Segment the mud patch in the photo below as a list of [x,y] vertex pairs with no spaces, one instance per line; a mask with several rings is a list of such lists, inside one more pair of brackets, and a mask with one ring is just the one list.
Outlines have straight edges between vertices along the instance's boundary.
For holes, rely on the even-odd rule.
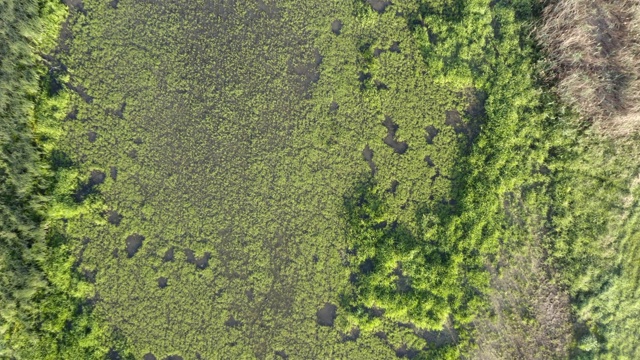
[[396,153],[400,154],[404,154],[408,149],[408,144],[405,142],[400,142],[395,139],[398,128],[399,128],[397,124],[393,123],[392,119],[388,116],[385,116],[385,119],[382,124],[387,128],[387,136],[383,139],[384,143],[393,148]]
[[434,167],[435,165],[435,164],[431,158],[430,156],[426,156],[424,160],[427,164],[430,167]]
[[53,150],[50,156],[50,160],[53,170],[56,171],[60,169],[67,168],[73,166],[73,162],[69,156],[65,152],[58,150]]
[[275,353],[274,354],[285,360],[288,360],[289,358],[285,351],[275,351]]
[[356,327],[354,328],[352,328],[350,332],[347,334],[343,334],[342,336],[342,340],[343,342],[350,341],[355,341],[359,338],[360,334],[360,329]]
[[420,353],[420,351],[416,349],[410,348],[405,344],[402,345],[402,346],[396,349],[395,348],[395,353],[398,358],[402,358],[413,359],[417,357]]
[[109,3],[110,7],[114,8],[112,9],[117,9],[119,1],[120,0],[111,0]]
[[195,264],[197,268],[202,270],[208,267],[208,262],[211,257],[211,255],[209,252],[205,252],[205,254],[201,257],[196,259]]
[[94,185],[98,185],[103,183],[104,182],[106,178],[106,174],[103,172],[98,170],[94,170],[91,172],[90,179],[90,183]]
[[232,316],[230,316],[224,323],[225,326],[230,327],[237,327],[242,326],[242,322],[237,320]]
[[117,168],[113,166],[111,167],[110,168],[110,176],[114,181],[117,180],[118,172]]
[[132,159],[137,159],[138,155],[138,153],[136,149],[132,149],[134,150],[129,151],[127,154],[128,157]]
[[487,97],[488,97],[486,93],[482,91],[474,89],[468,89],[466,93],[466,98],[469,103],[465,110],[465,114],[476,122],[481,121],[486,118],[486,108],[485,108]]
[[377,170],[376,166],[373,160],[373,150],[369,148],[371,147],[367,144],[363,150],[362,154],[364,159],[368,164],[371,170],[371,175],[375,175]]
[[74,199],[77,203],[81,202],[88,196],[94,192],[96,186],[102,184],[106,178],[106,174],[101,171],[97,170],[93,170],[90,174],[88,181],[85,183],[80,183],[74,195]]
[[343,25],[342,21],[337,19],[338,20],[334,20],[331,24],[331,31],[336,35],[340,35],[343,27]]
[[403,273],[402,268],[402,264],[398,263],[397,267],[394,269],[393,273],[396,277],[397,275],[396,284],[396,290],[401,293],[406,293],[412,290],[411,281],[411,279]]
[[389,89],[387,85],[384,83],[378,80],[374,80],[374,84],[377,90],[387,90]]
[[117,212],[112,210],[111,210],[107,212],[107,221],[111,224],[117,226],[119,226],[123,218],[124,217]]
[[389,51],[395,53],[401,53],[400,46],[398,41],[394,41],[391,46],[390,45]]
[[163,257],[163,262],[170,262],[174,260],[174,249],[175,248],[171,247],[165,253]]
[[148,354],[143,355],[143,360],[157,360],[154,354],[150,353],[146,353]]
[[[359,269],[360,273],[365,274],[369,274],[373,271],[375,267],[375,263],[374,262],[371,258],[367,258],[364,262],[359,265]],[[386,222],[384,222],[384,227],[386,227]]]
[[431,125],[430,125],[425,128],[426,134],[426,140],[428,144],[433,144],[433,142],[434,138],[438,135],[440,131],[435,126]]
[[399,187],[399,182],[397,180],[393,180],[390,185],[391,186],[387,189],[387,193],[388,192],[392,194],[395,194],[397,190],[398,185]]
[[124,360],[122,356],[119,353],[119,352],[113,349],[109,349],[111,350],[107,353],[107,358],[110,360]]
[[480,124],[477,122],[464,123],[460,114],[457,110],[450,110],[446,112],[445,124],[452,127],[454,131],[458,134],[463,134],[467,139],[471,144],[480,133]]
[[71,90],[78,94],[82,99],[84,101],[88,104],[92,104],[94,99],[93,97],[88,94],[86,89],[81,85],[75,86],[70,83],[66,83],[65,85]]
[[158,288],[163,289],[168,285],[168,279],[165,277],[161,277],[157,279]]
[[97,270],[89,270],[85,269],[84,271],[83,269],[83,275],[86,281],[90,283],[95,284],[96,280]]
[[323,326],[333,326],[337,315],[337,306],[330,303],[326,303],[322,308],[318,310],[316,314],[317,318],[316,320],[318,325]]
[[98,135],[95,131],[89,131],[87,134],[88,139],[90,143],[94,143],[97,139]]
[[163,360],[185,360],[180,356],[176,355],[172,355],[167,357]]
[[141,235],[137,234],[133,234],[129,236],[128,236],[126,240],[126,249],[128,258],[132,258],[142,246],[145,239],[145,237]]
[[379,14],[384,13],[387,7],[393,4],[389,1],[375,0],[367,0],[367,1],[374,11],[378,12]]
[[186,259],[187,263],[194,264],[196,263],[196,259],[194,251],[190,249],[184,249],[183,251],[186,257]]
[[339,108],[339,104],[337,102],[333,101],[330,105],[329,110],[330,108],[330,112],[336,112]]

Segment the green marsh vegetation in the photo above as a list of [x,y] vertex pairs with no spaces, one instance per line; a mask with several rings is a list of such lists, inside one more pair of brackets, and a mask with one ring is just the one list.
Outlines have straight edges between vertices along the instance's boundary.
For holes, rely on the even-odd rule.
[[327,359],[444,358],[634,358],[635,319],[638,149],[631,134],[613,139],[564,106],[543,82],[554,70],[532,35],[543,9],[537,1],[456,0],[319,2],[251,0],[221,1],[84,1],[8,6],[23,32],[50,34],[37,42],[14,34],[2,59],[16,68],[3,74],[2,90],[19,94],[4,105],[2,122],[7,121],[4,152],[3,217],[2,354],[19,358],[89,358],[200,359],[253,358]]

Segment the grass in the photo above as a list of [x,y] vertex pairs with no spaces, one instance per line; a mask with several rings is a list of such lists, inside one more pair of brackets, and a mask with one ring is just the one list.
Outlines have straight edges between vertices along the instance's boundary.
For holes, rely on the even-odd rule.
[[587,0],[588,1],[559,1],[547,7],[543,16],[543,21],[537,32],[537,37],[548,55],[549,67],[549,76],[554,77],[557,83],[556,91],[565,103],[576,108],[587,121],[595,122],[604,132],[617,137],[629,135],[637,129],[640,89],[638,61],[639,51],[637,40],[639,35],[637,24],[640,11],[636,2],[630,1],[611,2]]
[[[5,155],[5,168],[15,173],[4,217],[18,220],[3,229],[3,247],[36,242],[34,249],[11,254],[3,295],[3,355],[25,358],[186,358],[482,358],[634,358],[636,344],[626,336],[635,327],[635,241],[638,162],[633,141],[603,136],[598,125],[583,125],[545,88],[549,69],[531,35],[542,8],[534,1],[394,1],[392,5],[368,1],[314,3],[293,1],[157,2],[87,0],[71,3],[56,45],[50,35],[34,45],[17,36],[11,39],[33,69],[18,66],[3,82],[26,94],[4,108],[22,110],[7,123],[23,154],[17,161]],[[55,34],[67,8],[41,3],[42,31]],[[550,50],[559,34],[549,18],[563,5],[553,5],[537,35]],[[595,111],[566,99],[580,111]],[[38,67],[36,52],[45,60]]]

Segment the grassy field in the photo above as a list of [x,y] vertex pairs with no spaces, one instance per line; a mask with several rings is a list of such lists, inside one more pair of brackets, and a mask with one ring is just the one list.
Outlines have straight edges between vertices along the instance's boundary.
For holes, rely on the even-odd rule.
[[[208,359],[568,358],[635,358],[637,345],[629,334],[636,330],[638,146],[630,130],[611,138],[564,106],[548,88],[551,67],[532,36],[543,7],[536,1],[442,0],[355,1],[223,0],[210,1],[68,0],[65,7],[52,3],[29,4],[32,12],[39,8],[44,30],[33,20],[33,31],[54,34],[60,25],[58,44],[48,37],[36,46],[20,38],[33,70],[25,82],[24,105],[4,103],[5,109],[21,108],[11,126],[26,154],[19,160],[4,155],[3,167],[34,180],[15,179],[14,184],[37,183],[38,189],[2,190],[15,199],[1,214],[18,225],[4,225],[2,247],[40,243],[34,259],[19,252],[3,261],[4,285],[1,352],[17,358]],[[19,302],[29,304],[27,320],[15,320]],[[29,164],[33,171],[20,171],[17,164]]]

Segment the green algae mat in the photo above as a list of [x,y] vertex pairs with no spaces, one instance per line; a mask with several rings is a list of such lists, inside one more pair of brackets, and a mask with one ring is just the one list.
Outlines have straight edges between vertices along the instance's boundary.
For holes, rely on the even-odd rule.
[[375,333],[349,327],[338,305],[351,286],[344,201],[364,179],[374,179],[392,217],[410,228],[421,205],[451,201],[454,158],[476,131],[463,120],[483,115],[471,114],[478,95],[457,93],[431,81],[404,14],[415,10],[412,5],[358,4],[341,1],[113,1],[73,2],[61,41],[67,52],[60,57],[69,70],[71,88],[75,90],[70,111],[63,124],[66,134],[60,146],[85,179],[73,195],[77,202],[93,202],[94,210],[67,223],[66,234],[82,243],[78,268],[95,286],[95,312],[127,339],[132,353],[150,359],[178,355],[184,358],[340,358],[385,359],[455,342],[455,330],[431,331],[384,319]]

